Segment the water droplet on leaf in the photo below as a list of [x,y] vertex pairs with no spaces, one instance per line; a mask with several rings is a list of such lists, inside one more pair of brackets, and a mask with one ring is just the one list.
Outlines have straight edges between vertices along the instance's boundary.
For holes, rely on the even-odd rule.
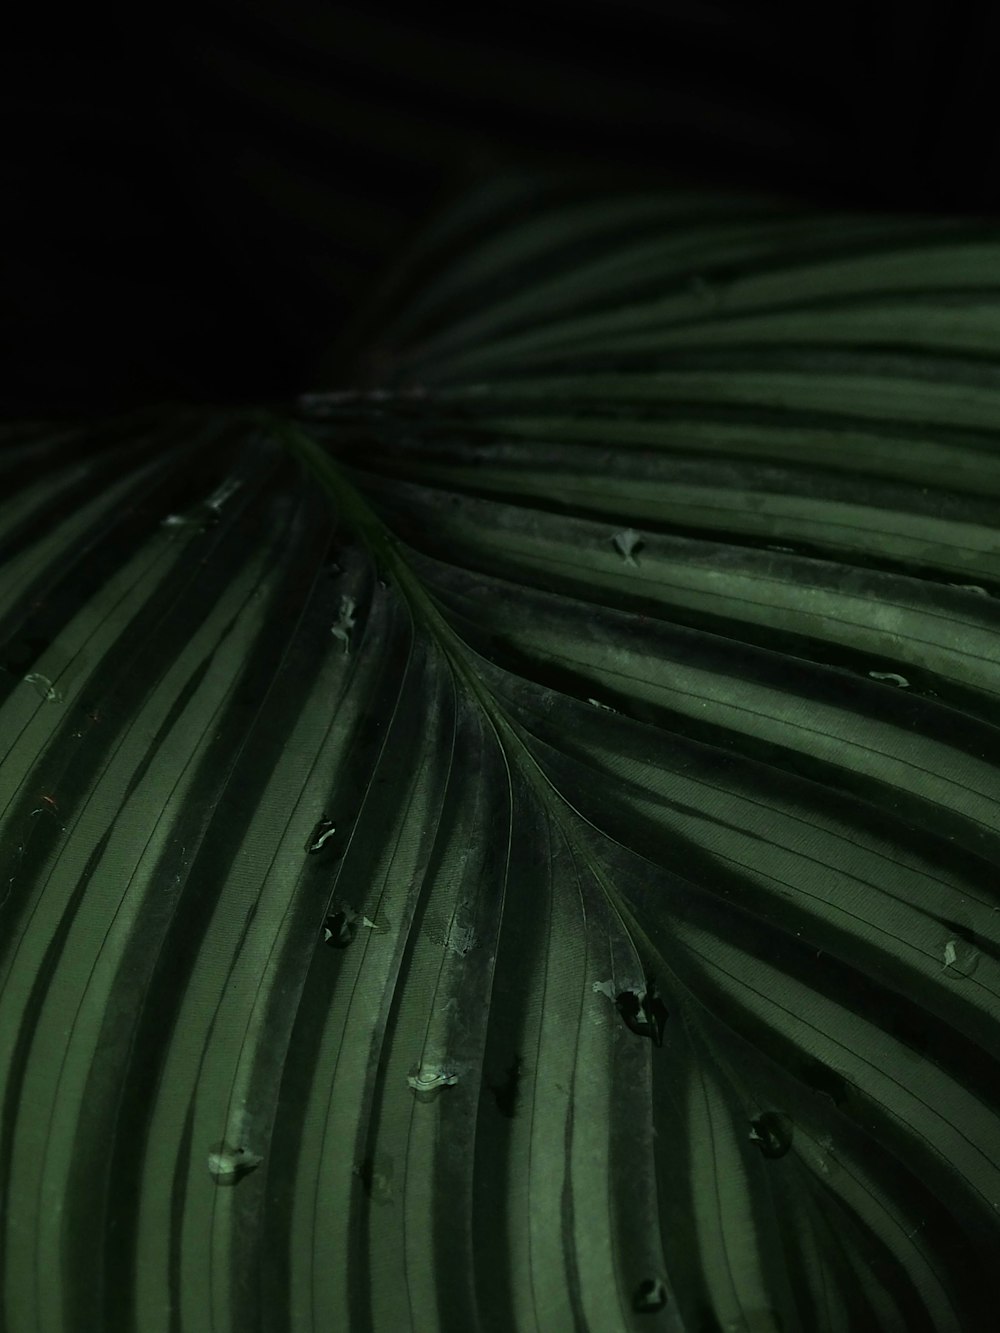
[[768,1158],[775,1159],[784,1156],[790,1149],[793,1137],[793,1122],[787,1114],[780,1112],[766,1112],[751,1122],[749,1138],[756,1143],[763,1155]]
[[454,1086],[459,1081],[457,1072],[435,1065],[424,1064],[418,1067],[407,1079],[408,1085],[414,1092],[417,1100],[427,1102],[435,1099],[445,1087]]
[[242,487],[243,481],[232,476],[222,481],[213,493],[204,502],[207,508],[217,513],[231,496]]
[[221,1143],[208,1154],[208,1168],[218,1186],[233,1186],[259,1166],[263,1158],[243,1147],[230,1148],[225,1143]]
[[324,818],[319,821],[306,847],[307,853],[311,854],[318,853],[327,841],[335,832],[335,822]]
[[452,919],[445,942],[446,949],[459,957],[465,957],[479,944],[473,925],[466,923],[460,923]]
[[340,599],[340,607],[339,618],[331,628],[331,634],[343,642],[345,655],[349,650],[351,633],[356,625],[355,609],[357,605],[354,598],[343,594]]
[[615,1000],[615,1005],[629,1029],[639,1035],[648,1037],[658,1046],[662,1046],[662,1034],[669,1012],[662,1000],[656,992],[654,980],[650,979],[644,991],[625,990],[619,993]]
[[956,922],[951,922],[951,932],[943,945],[942,962],[942,971],[953,980],[960,980],[972,976],[978,965],[980,955],[975,934],[972,930]]
[[24,682],[32,685],[40,696],[46,701],[55,702],[62,698],[62,692],[55,687],[50,679],[41,673],[33,672],[23,676]]
[[357,915],[351,908],[346,908],[327,916],[323,924],[324,942],[332,948],[343,949],[354,941],[357,933]]
[[990,597],[991,594],[983,587],[979,585],[968,585],[957,583],[952,583],[947,585],[960,590],[964,590],[980,596]]
[[868,676],[874,680],[887,681],[895,684],[901,688],[909,688],[909,681],[904,677],[896,673],[886,672],[869,671]]
[[664,1282],[660,1279],[649,1278],[640,1282],[633,1295],[632,1306],[637,1313],[649,1313],[658,1311],[666,1305],[667,1299],[667,1290]]
[[634,567],[639,564],[633,553],[639,551],[644,544],[640,533],[633,529],[629,528],[614,535],[612,541],[622,556],[626,564]]

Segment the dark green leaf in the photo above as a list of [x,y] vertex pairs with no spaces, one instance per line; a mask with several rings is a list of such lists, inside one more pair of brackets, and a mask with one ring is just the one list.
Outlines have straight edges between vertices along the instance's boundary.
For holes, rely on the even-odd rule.
[[819,216],[764,201],[627,198],[546,206],[540,190],[534,215],[492,237],[473,208],[422,251],[452,256],[372,343],[382,381],[307,397],[288,415],[151,413],[73,433],[37,425],[8,440],[1,463],[0,777],[0,1160],[6,1322],[20,1330],[532,1330],[897,1330],[915,1333],[989,1328],[1000,1227],[1000,896],[1000,612],[996,229],[979,222]]

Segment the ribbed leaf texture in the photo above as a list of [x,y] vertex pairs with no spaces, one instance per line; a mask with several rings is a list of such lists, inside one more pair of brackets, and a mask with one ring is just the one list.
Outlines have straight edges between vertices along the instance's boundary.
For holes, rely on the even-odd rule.
[[8,426],[0,455],[0,1094],[3,1303],[9,1333],[549,1332],[660,1329],[667,1333],[973,1333],[993,1327],[1000,1232],[1000,671],[1000,229],[980,220],[824,215],[763,198],[577,193],[505,186],[440,221],[359,329],[365,378],[279,411],[157,409],[94,424]]

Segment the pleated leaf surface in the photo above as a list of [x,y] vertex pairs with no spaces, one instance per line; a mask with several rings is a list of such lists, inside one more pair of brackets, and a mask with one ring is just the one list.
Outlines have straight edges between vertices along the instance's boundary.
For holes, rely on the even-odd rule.
[[829,215],[762,198],[548,192],[537,185],[513,209],[503,190],[440,221],[372,308],[355,384],[307,394],[287,412],[161,408],[97,423],[6,426],[0,456],[0,1186],[4,1309],[10,1333],[357,1330],[724,1333],[976,1330],[990,1328],[1000,1228],[1000,521],[1000,231],[986,220]]

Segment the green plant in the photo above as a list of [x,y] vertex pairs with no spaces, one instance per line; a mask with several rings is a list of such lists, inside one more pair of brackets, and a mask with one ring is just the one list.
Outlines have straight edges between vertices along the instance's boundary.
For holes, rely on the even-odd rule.
[[440,221],[336,354],[355,382],[284,408],[156,408],[108,421],[10,425],[2,450],[0,1058],[4,1310],[9,1333],[73,1330],[498,1330],[974,1330],[989,1327],[1000,1232],[998,773],[1000,315],[995,224],[822,213],[764,198],[531,187],[497,189]]

